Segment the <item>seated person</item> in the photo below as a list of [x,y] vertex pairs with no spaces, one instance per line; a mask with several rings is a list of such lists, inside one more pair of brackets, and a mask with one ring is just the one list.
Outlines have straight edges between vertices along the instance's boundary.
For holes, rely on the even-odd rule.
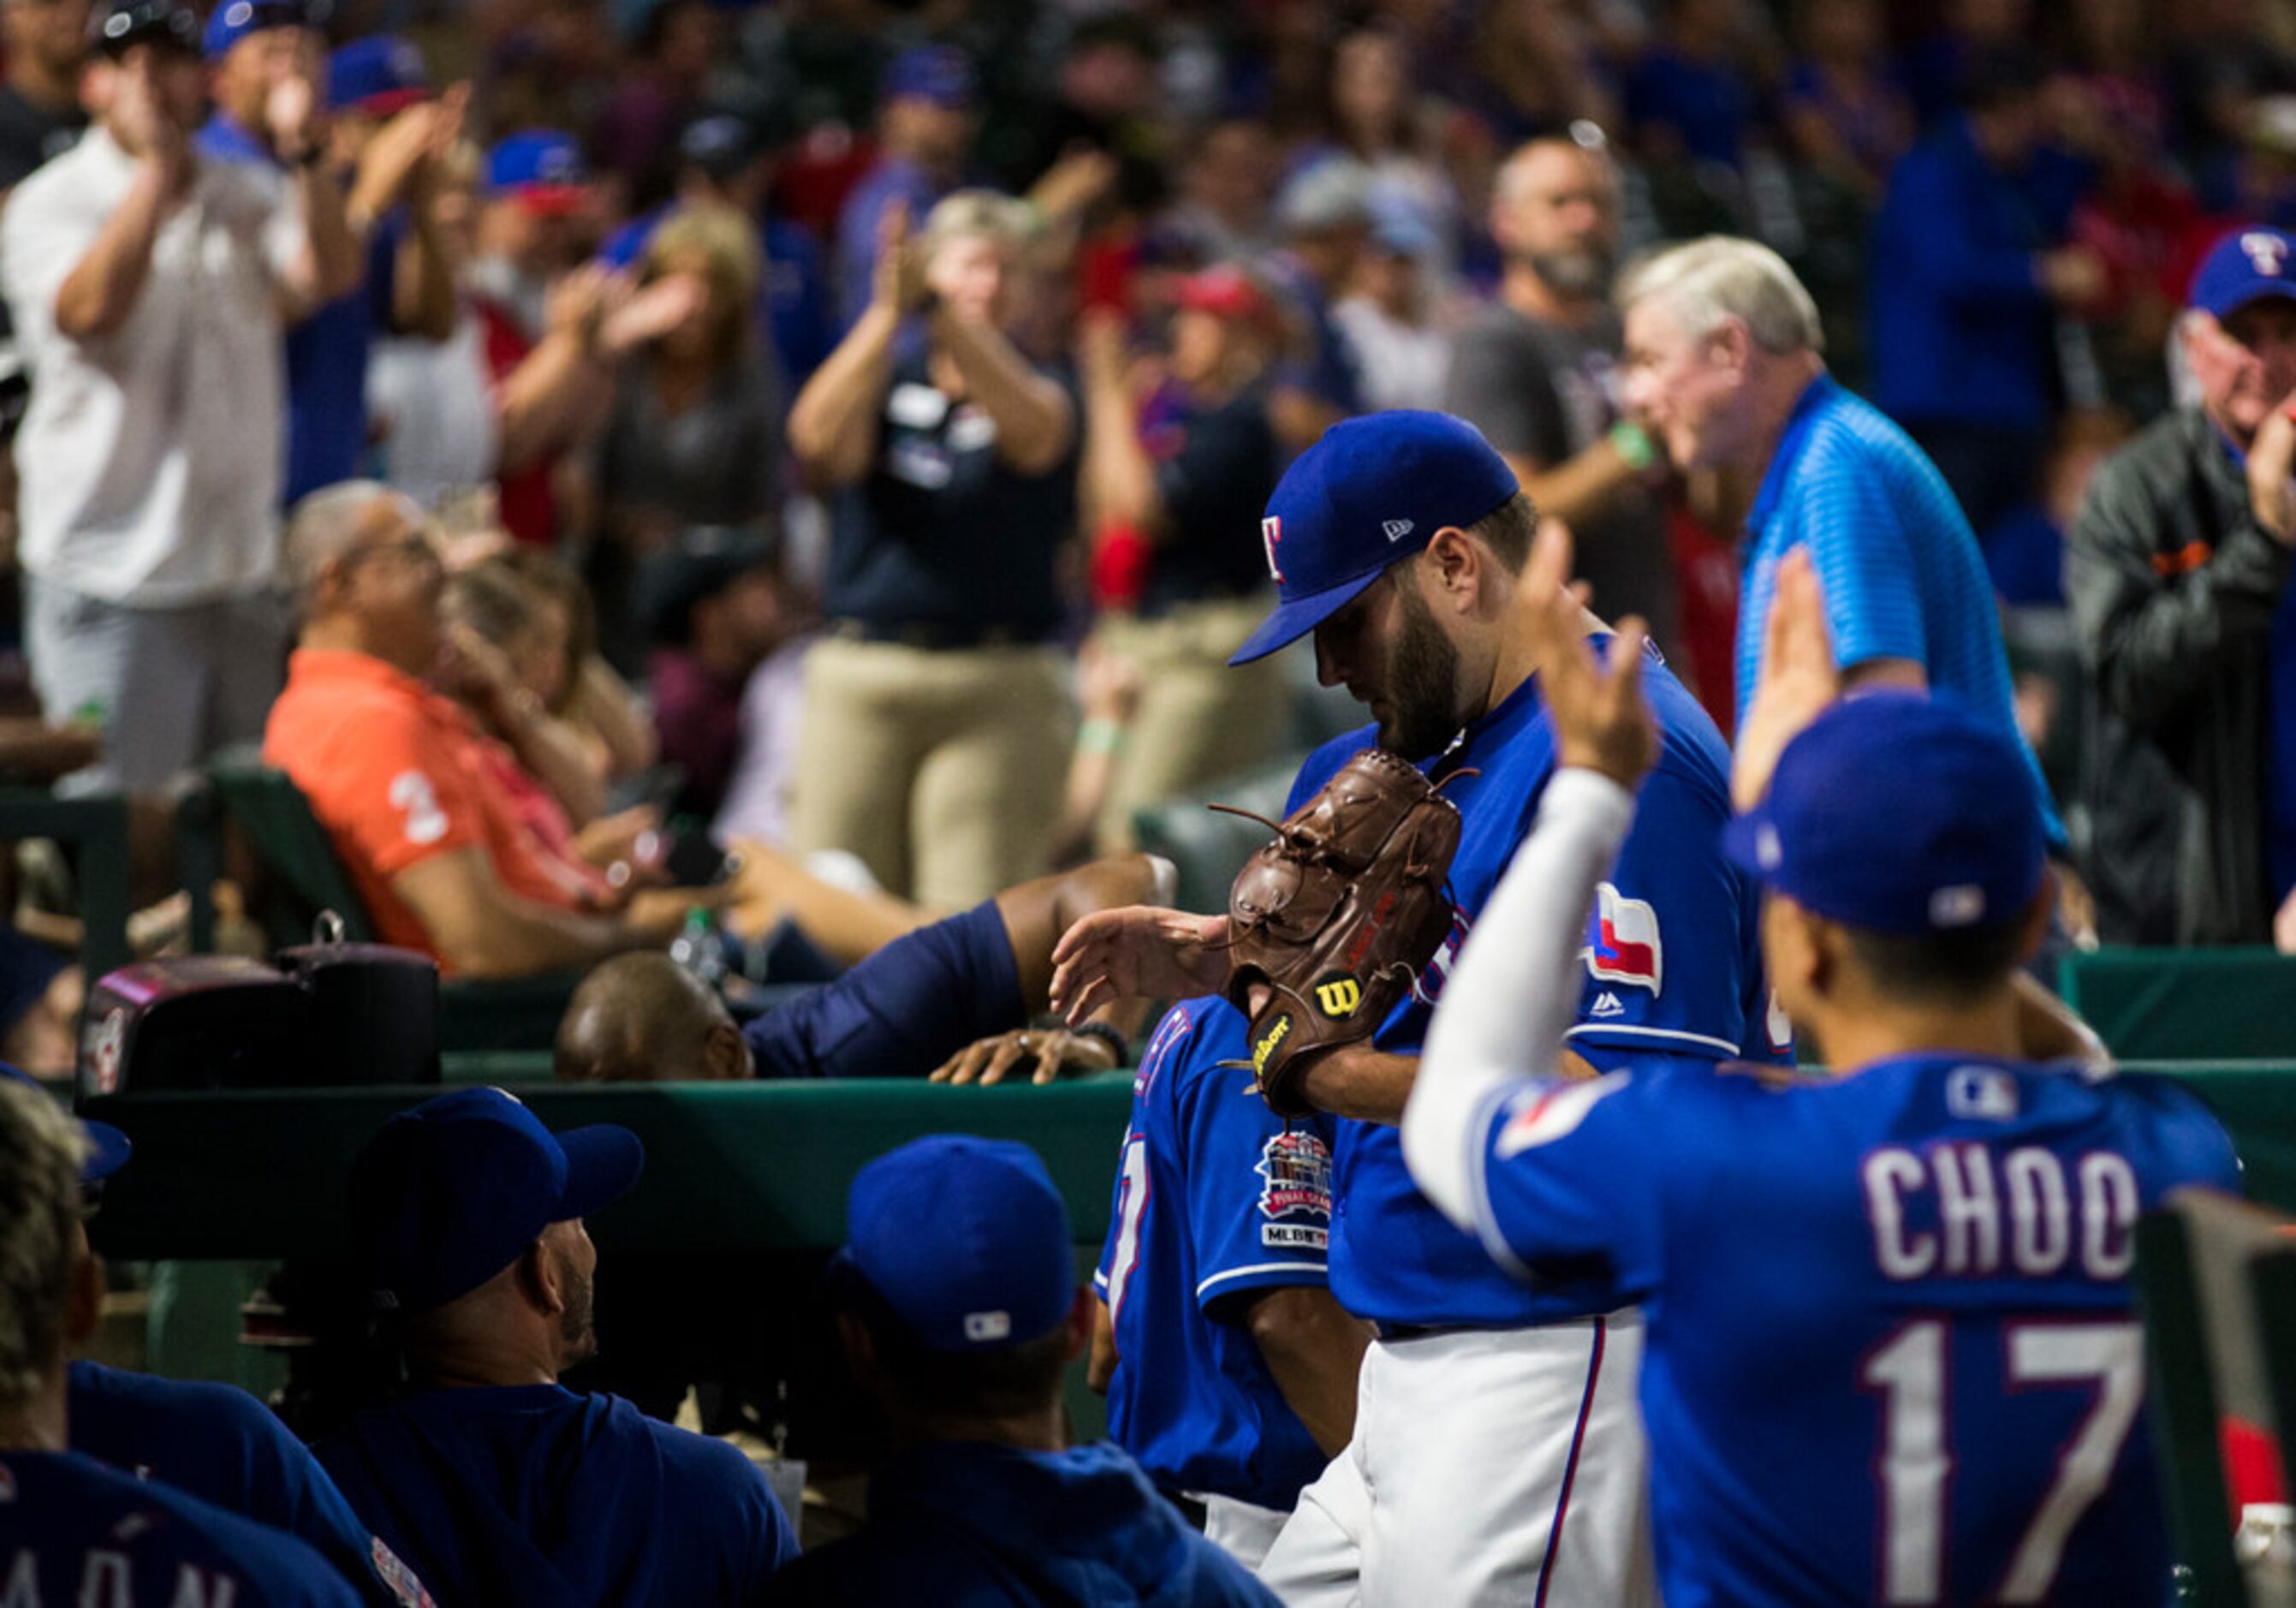
[[[86,1359],[70,1362],[67,1371],[67,1416],[73,1451],[117,1469],[168,1487],[304,1540],[379,1608],[426,1602],[421,1581],[358,1521],[323,1469],[276,1415],[244,1391],[227,1384],[166,1379],[115,1369]],[[107,1123],[86,1122],[86,1155],[79,1172],[90,1213],[106,1179],[129,1157],[127,1138]],[[37,1084],[12,1067],[0,1064],[0,1080],[42,1094]],[[101,1266],[76,1226],[78,1254]]]
[[0,1079],[0,1578],[9,1601],[164,1608],[193,1600],[245,1608],[356,1608],[361,1599],[348,1582],[304,1542],[154,1481],[115,1470],[71,1448],[66,1357],[98,1327],[103,1288],[102,1263],[87,1251],[82,1226],[84,1168],[102,1172],[122,1158],[124,1143],[92,1147],[89,1135],[44,1093],[14,1079]]
[[1034,1030],[1021,1024],[1047,1007],[1054,943],[1081,916],[1122,904],[1140,889],[1169,884],[1170,866],[1151,856],[1119,856],[1019,885],[966,912],[895,939],[839,979],[735,1028],[722,1002],[663,956],[634,954],[606,962],[585,977],[562,1019],[555,1042],[555,1075],[571,1080],[706,1080],[726,1078],[923,1077],[941,1081],[993,1083],[1021,1071],[1049,1083],[1064,1070],[1106,1071],[1121,1064],[1140,1013],[1136,1001],[1104,1006],[1076,1030]]
[[1013,1143],[943,1134],[916,1140],[864,1166],[850,1188],[849,1243],[834,1265],[840,1335],[852,1371],[885,1412],[899,1451],[871,1481],[868,1525],[855,1536],[813,1551],[777,1578],[767,1600],[775,1604],[1266,1604],[1276,1600],[1231,1558],[1193,1530],[1115,1446],[1067,1447],[1061,1393],[1062,1373],[1087,1345],[1093,1303],[1072,1279],[1072,1241],[1062,1200],[1036,1153]]
[[1371,1330],[1341,1309],[1328,1289],[1327,1254],[1332,1202],[1330,1120],[1286,1120],[1256,1095],[1245,1018],[1221,999],[1193,999],[1177,1004],[1156,1026],[1140,1059],[1107,1237],[1095,1283],[1099,1299],[1090,1382],[1109,1396],[1109,1438],[1130,1453],[1161,1489],[1202,1507],[1204,1534],[1256,1569],[1307,1487],[1348,1444],[1354,1432],[1358,1374]]
[[349,1188],[353,1249],[379,1298],[396,1317],[412,1390],[403,1399],[363,1412],[317,1453],[355,1509],[451,1604],[615,1604],[619,1608],[753,1602],[768,1576],[796,1554],[795,1535],[758,1468],[733,1447],[651,1420],[622,1399],[567,1391],[558,1375],[595,1351],[591,1301],[596,1256],[581,1220],[636,1185],[644,1156],[635,1134],[603,1124],[552,1135],[517,1099],[495,1088],[469,1088],[440,1096],[389,1120],[355,1161]]

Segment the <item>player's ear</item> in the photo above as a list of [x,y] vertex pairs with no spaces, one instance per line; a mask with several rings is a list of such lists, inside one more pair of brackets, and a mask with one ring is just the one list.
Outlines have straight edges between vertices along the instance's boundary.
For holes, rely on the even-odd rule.
[[713,1080],[734,1081],[748,1080],[754,1076],[754,1064],[740,1029],[729,1021],[713,1022],[708,1031],[703,1048],[702,1062],[707,1076]]
[[521,1293],[541,1312],[554,1317],[565,1309],[565,1296],[556,1259],[552,1254],[545,1236],[537,1236],[523,1251],[516,1267],[516,1279]]
[[1742,318],[1732,315],[1724,318],[1707,337],[1717,361],[1723,366],[1742,374],[1749,365],[1754,346],[1750,328]]
[[873,1337],[859,1316],[849,1309],[840,1309],[834,1316],[840,1343],[849,1370],[857,1382],[866,1387],[873,1387],[882,1372],[878,1363]]
[[1065,1359],[1070,1362],[1086,1354],[1091,1346],[1095,1318],[1096,1300],[1089,1287],[1080,1286],[1075,1291],[1066,1325],[1068,1343],[1065,1348]]
[[2056,907],[2059,895],[2059,872],[2053,865],[2044,877],[2041,889],[2022,917],[2017,955],[2021,963],[2030,961],[2046,938]]
[[1439,604],[1446,599],[1457,605],[1474,603],[1488,556],[1466,532],[1456,527],[1446,526],[1439,529],[1420,556],[1426,587],[1435,595],[1429,600]]

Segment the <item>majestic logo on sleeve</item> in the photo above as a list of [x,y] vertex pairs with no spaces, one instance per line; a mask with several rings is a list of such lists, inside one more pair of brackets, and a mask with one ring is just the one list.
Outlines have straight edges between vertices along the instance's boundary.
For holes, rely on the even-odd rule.
[[1511,1119],[1495,1140],[1494,1153],[1498,1161],[1560,1140],[1579,1127],[1596,1103],[1627,1086],[1630,1074],[1620,1071],[1592,1080],[1562,1084],[1543,1090]]
[[1265,1182],[1257,1205],[1264,1219],[1259,1235],[1263,1245],[1276,1249],[1321,1251],[1326,1249],[1332,1207],[1332,1160],[1323,1137],[1308,1128],[1291,1128],[1269,1137],[1254,1169]]
[[1263,517],[1261,523],[1262,534],[1269,573],[1273,580],[1281,587],[1285,580],[1278,557],[1278,548],[1282,535],[1280,516]]
[[1658,919],[1651,903],[1625,898],[1613,884],[1598,883],[1596,907],[1587,945],[1581,954],[1592,975],[1598,980],[1647,989],[1653,995],[1660,994],[1662,982],[1662,950]]

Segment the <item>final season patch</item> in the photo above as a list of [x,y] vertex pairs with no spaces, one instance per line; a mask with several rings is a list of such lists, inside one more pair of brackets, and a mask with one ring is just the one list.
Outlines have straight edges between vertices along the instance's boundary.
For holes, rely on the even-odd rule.
[[1275,1249],[1323,1251],[1327,1247],[1332,1203],[1332,1158],[1321,1136],[1305,1128],[1292,1128],[1268,1137],[1255,1169],[1264,1180],[1258,1208],[1265,1220],[1259,1231],[1263,1244]]

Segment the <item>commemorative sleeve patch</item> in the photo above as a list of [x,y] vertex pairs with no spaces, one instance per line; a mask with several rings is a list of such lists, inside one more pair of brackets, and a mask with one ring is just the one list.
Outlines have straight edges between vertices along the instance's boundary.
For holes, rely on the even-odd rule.
[[1269,1137],[1254,1169],[1263,1181],[1258,1205],[1261,1244],[1275,1249],[1322,1251],[1327,1248],[1332,1207],[1332,1157],[1322,1136],[1305,1128],[1291,1128]]
[[1590,1080],[1564,1083],[1540,1091],[1515,1112],[1494,1140],[1494,1156],[1503,1161],[1527,1150],[1558,1141],[1576,1130],[1598,1102],[1626,1087],[1631,1075],[1620,1071]]

